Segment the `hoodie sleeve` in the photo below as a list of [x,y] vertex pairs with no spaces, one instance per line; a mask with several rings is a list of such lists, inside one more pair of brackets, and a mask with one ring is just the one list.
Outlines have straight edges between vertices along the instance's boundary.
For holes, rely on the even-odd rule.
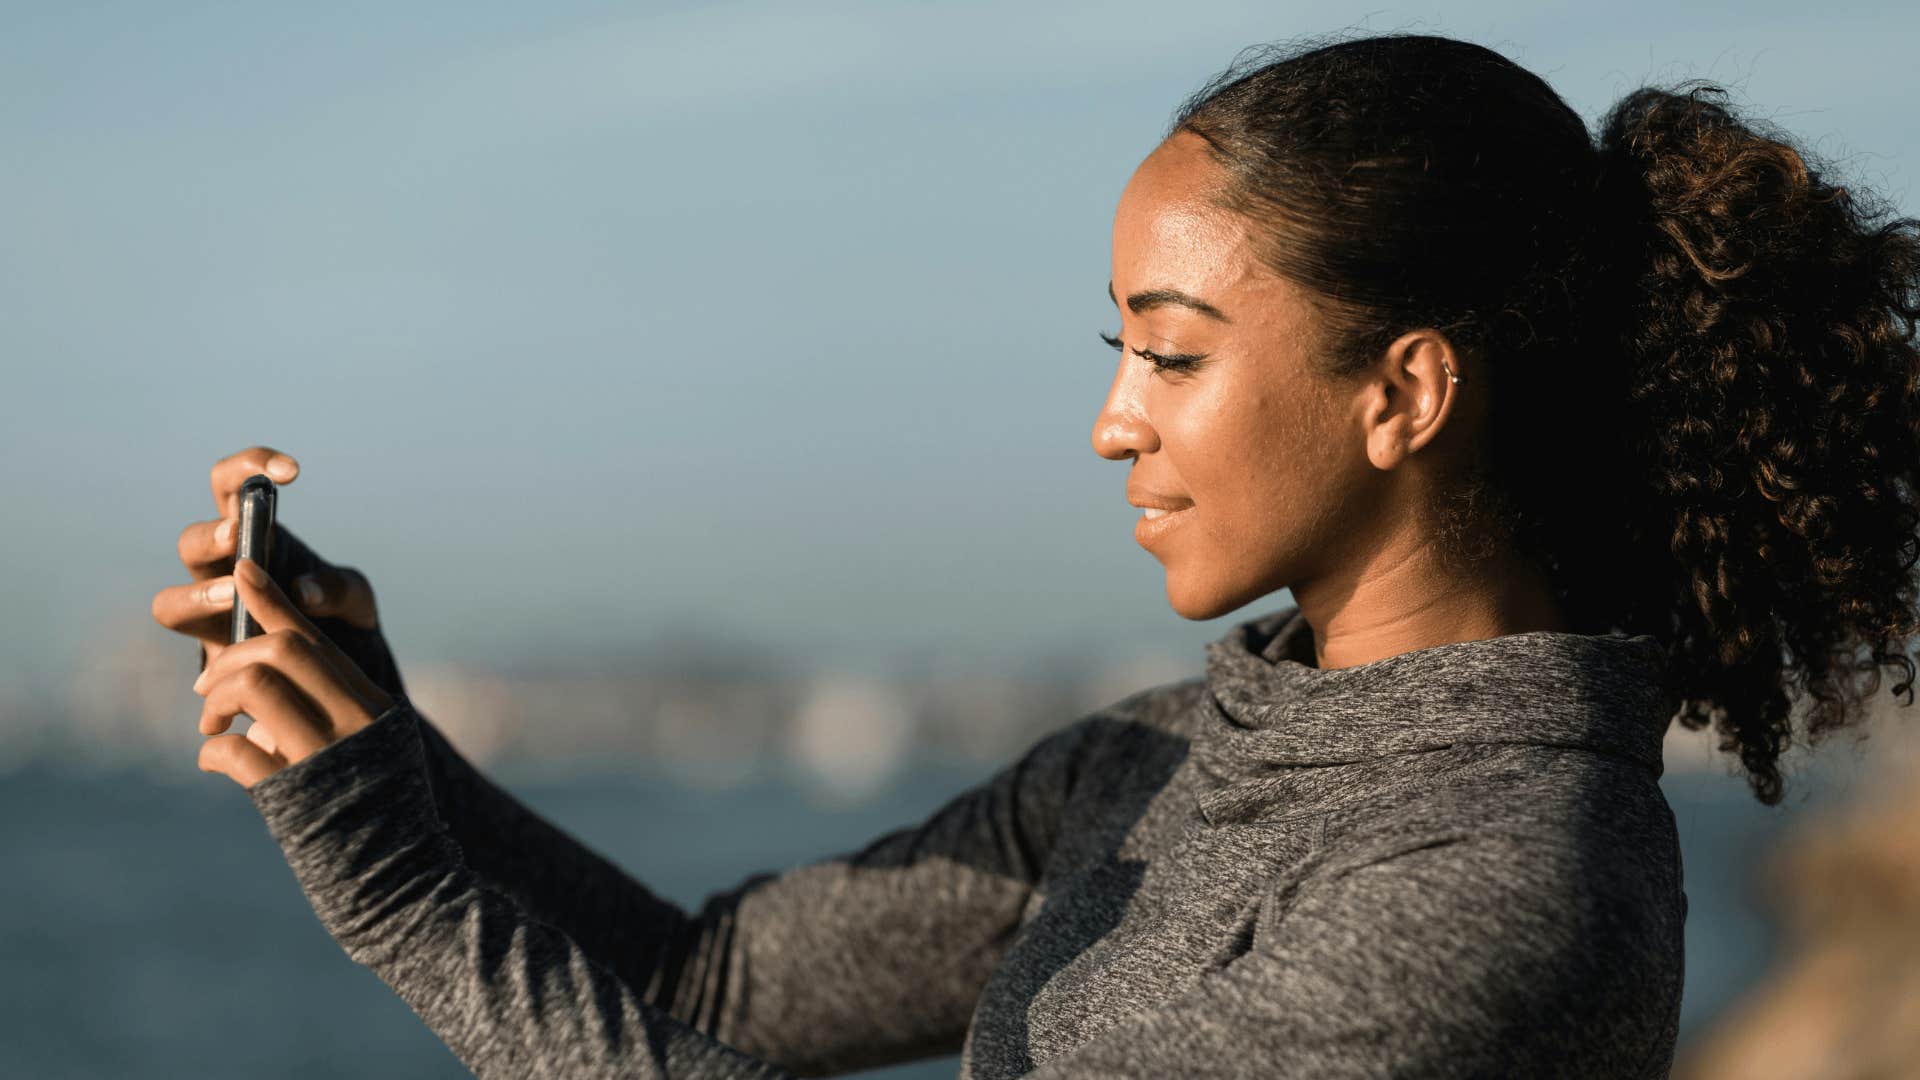
[[1564,1077],[1662,1077],[1671,1045],[1660,1003],[1678,998],[1675,930],[1659,885],[1633,873],[1634,860],[1571,850],[1548,838],[1490,831],[1438,833],[1403,842],[1396,852],[1310,876],[1282,895],[1270,896],[1246,952],[1169,999],[1113,1020],[1102,1033],[1029,1073],[1030,1080],[1079,1080],[1163,1077]]
[[[569,863],[578,876],[522,898],[478,873],[433,804],[424,725],[404,699],[372,724],[247,789],[321,922],[353,960],[377,972],[477,1076],[764,1077],[842,1072],[958,1051],[981,987],[1015,931],[1053,839],[1087,723],[1070,724],[1039,741],[1021,759],[950,801],[922,823],[888,833],[855,852],[777,873],[755,874],[687,914],[602,861]],[[532,905],[570,892],[581,899],[539,916]],[[514,864],[517,849],[502,846],[489,858]]]
[[[623,921],[650,912],[648,923],[682,915],[679,909],[663,901],[475,768],[427,717],[414,708],[421,754],[435,813],[462,854],[467,868],[494,890],[518,903],[529,915],[566,932],[591,953],[612,954]],[[395,658],[380,628],[362,628],[339,618],[320,617],[314,623],[377,685],[399,699],[407,696]],[[295,578],[324,564],[324,560],[296,534],[278,523],[269,560],[271,574],[286,592]],[[644,972],[659,968],[657,957],[642,955],[631,958]]]

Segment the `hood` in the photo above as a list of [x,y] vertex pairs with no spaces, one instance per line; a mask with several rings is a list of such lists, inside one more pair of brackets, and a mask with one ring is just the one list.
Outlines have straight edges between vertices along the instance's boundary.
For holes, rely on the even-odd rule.
[[1438,645],[1348,667],[1324,670],[1315,666],[1312,632],[1296,604],[1242,623],[1205,648],[1207,693],[1200,698],[1191,755],[1214,787],[1199,798],[1208,821],[1240,820],[1270,802],[1277,780],[1293,779],[1300,770],[1350,765],[1468,744],[1504,744],[1580,748],[1630,761],[1660,776],[1663,738],[1678,703],[1669,701],[1664,684],[1667,653],[1655,636],[1537,631]]

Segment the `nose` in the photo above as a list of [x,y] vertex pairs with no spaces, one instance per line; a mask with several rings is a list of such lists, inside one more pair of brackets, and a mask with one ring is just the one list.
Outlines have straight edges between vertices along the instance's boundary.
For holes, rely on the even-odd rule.
[[1111,460],[1121,460],[1152,452],[1158,448],[1157,434],[1148,420],[1138,387],[1127,378],[1128,366],[1123,359],[1118,367],[1113,384],[1093,427],[1092,444],[1096,454]]

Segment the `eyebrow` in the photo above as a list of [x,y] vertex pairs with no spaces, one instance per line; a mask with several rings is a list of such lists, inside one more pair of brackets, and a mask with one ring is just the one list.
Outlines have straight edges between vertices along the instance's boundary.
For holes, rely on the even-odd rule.
[[[1127,308],[1137,314],[1163,306],[1181,306],[1189,308],[1218,321],[1230,324],[1232,320],[1211,304],[1174,289],[1162,288],[1135,292],[1128,297]],[[1119,303],[1110,280],[1107,292],[1117,307]]]

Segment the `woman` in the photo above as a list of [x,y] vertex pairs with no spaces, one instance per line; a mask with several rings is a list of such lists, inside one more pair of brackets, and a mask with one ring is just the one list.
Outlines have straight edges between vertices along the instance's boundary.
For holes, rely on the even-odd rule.
[[[1544,82],[1486,48],[1438,37],[1385,35],[1243,58],[1185,105],[1120,197],[1111,258],[1120,366],[1092,435],[1099,454],[1126,462],[1139,539],[1165,567],[1169,603],[1191,620],[1220,616],[1286,587],[1297,603],[1241,623],[1208,647],[1204,675],[1149,689],[1067,724],[925,820],[837,858],[750,878],[688,913],[654,895],[478,775],[406,701],[362,576],[327,565],[285,533],[271,578],[232,560],[231,497],[245,475],[296,467],[261,447],[214,466],[222,518],[188,527],[180,549],[196,580],[157,595],[155,617],[205,644],[202,766],[245,784],[320,918],[353,959],[377,971],[476,1073],[491,1076],[782,1076],[832,1073],[960,1051],[963,1076],[1666,1075],[1677,1036],[1685,904],[1674,823],[1657,783],[1666,726],[1714,723],[1765,804],[1779,801],[1791,684],[1811,699],[1810,736],[1851,719],[1883,663],[1913,674],[1920,372],[1913,343],[1920,221],[1876,225],[1781,136],[1760,134],[1715,102],[1716,88],[1635,91],[1608,113],[1599,140]],[[236,591],[268,633],[222,648],[221,620]],[[308,575],[322,590],[302,611],[280,588]],[[248,735],[221,734],[240,711],[256,719]]]

